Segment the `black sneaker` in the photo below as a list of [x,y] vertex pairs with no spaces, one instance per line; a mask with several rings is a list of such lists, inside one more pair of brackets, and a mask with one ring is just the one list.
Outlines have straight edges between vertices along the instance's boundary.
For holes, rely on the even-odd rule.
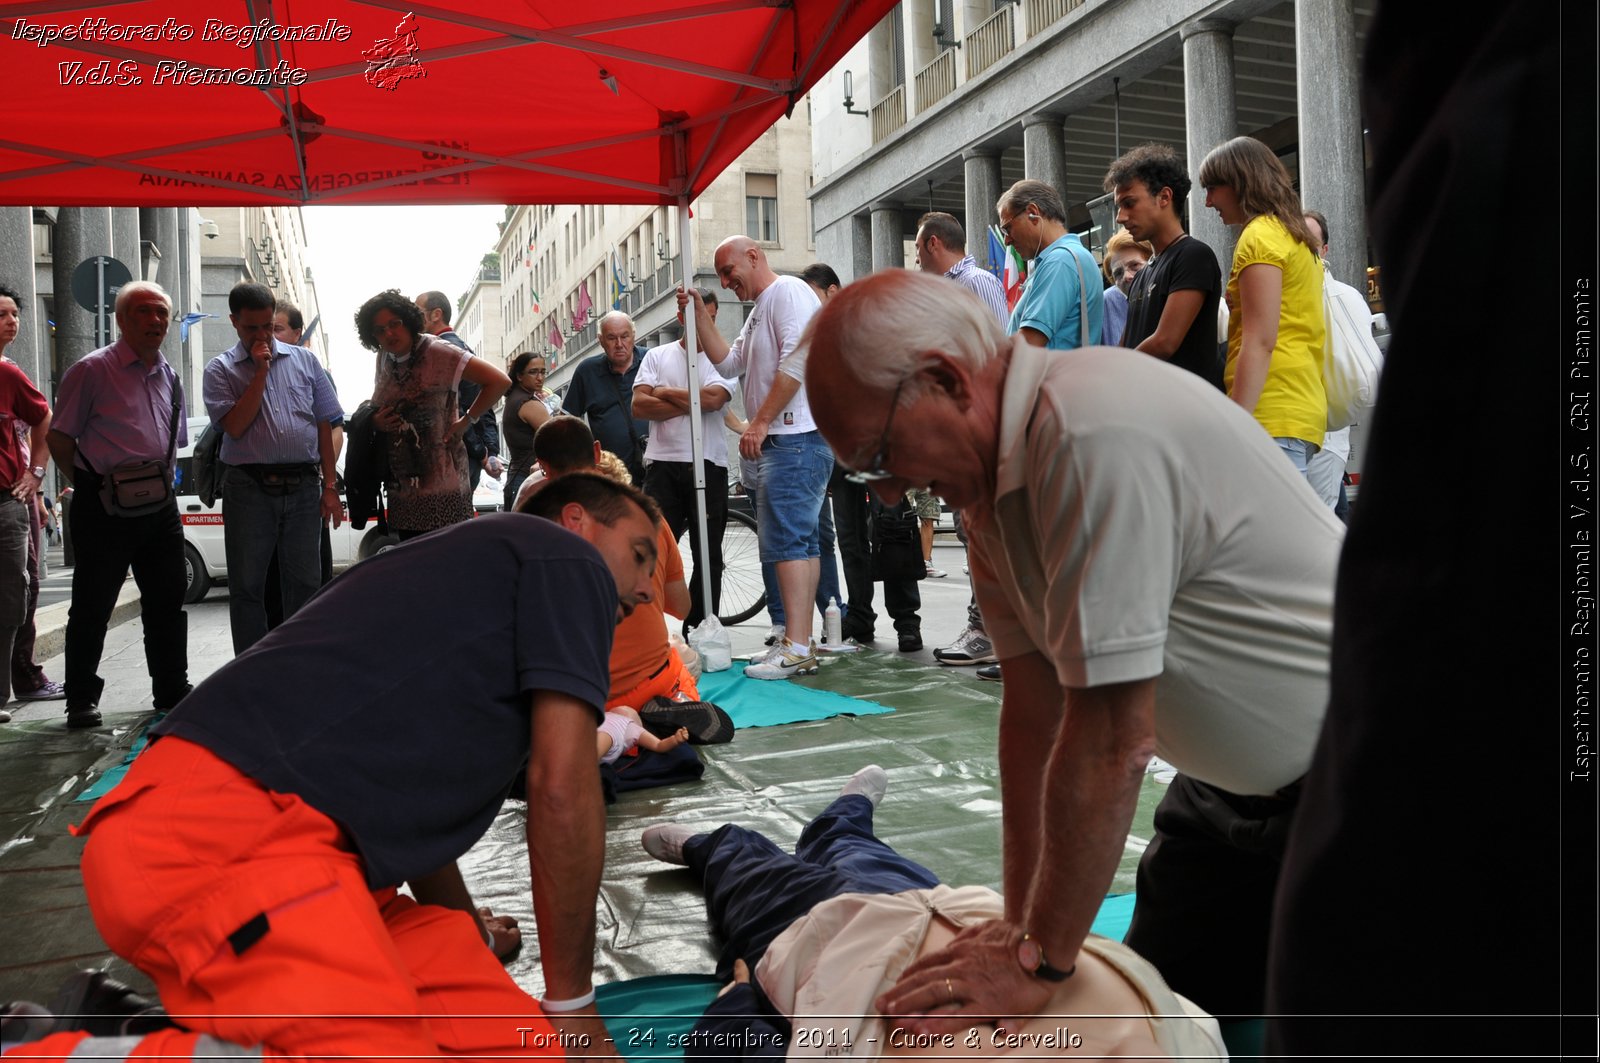
[[980,680],[1002,681],[1001,666],[997,663],[984,666],[977,669],[975,673]]
[[138,994],[130,987],[112,978],[103,970],[83,970],[70,975],[58,991],[48,1010],[56,1015],[56,1032],[83,1031],[98,1037],[140,1036],[176,1025],[162,1009],[159,1002]]
[[899,651],[903,653],[908,653],[920,651],[923,647],[923,642],[919,634],[912,634],[908,635],[900,635],[898,642]]
[[676,702],[663,697],[655,697],[638,710],[642,724],[659,737],[668,737],[681,727],[688,730],[691,744],[721,744],[731,741],[735,730],[733,723],[726,712],[711,702],[699,701]]

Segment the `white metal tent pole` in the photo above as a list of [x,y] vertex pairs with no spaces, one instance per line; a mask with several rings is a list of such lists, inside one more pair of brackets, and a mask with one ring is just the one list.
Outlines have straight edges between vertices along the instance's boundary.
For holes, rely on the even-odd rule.
[[[692,312],[695,306],[692,297],[684,316],[683,341],[687,371],[687,385],[690,404],[691,458],[693,481],[695,489],[695,517],[701,549],[694,576],[700,581],[705,615],[714,615],[710,559],[712,554],[708,537],[706,513],[706,484],[704,472],[704,448],[700,382],[698,376],[698,340],[696,315]],[[687,292],[694,284],[688,196],[685,190],[679,197],[679,273]],[[684,138],[681,132],[676,135],[680,165],[684,160]]]

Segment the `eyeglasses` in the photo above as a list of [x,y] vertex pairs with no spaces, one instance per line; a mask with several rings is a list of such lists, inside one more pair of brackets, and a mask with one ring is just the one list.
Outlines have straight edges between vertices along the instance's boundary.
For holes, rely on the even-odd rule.
[[1011,229],[1018,217],[1014,216],[1008,221],[1006,221],[999,225],[999,230],[1003,239],[1009,242],[1011,238]]
[[846,473],[846,479],[854,483],[863,484],[891,479],[895,475],[883,467],[888,459],[889,437],[900,394],[908,378],[902,378],[896,387],[892,397],[889,411],[876,453],[865,469],[853,471]]
[[548,371],[546,368],[525,368],[523,371],[523,375],[546,375]]

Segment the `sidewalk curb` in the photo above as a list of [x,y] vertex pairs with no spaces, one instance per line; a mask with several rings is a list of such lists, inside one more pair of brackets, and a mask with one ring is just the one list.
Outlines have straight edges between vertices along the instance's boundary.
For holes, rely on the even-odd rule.
[[[64,652],[66,627],[71,604],[69,599],[37,610],[35,616],[36,637],[35,646],[35,660],[43,662]],[[130,577],[125,582],[114,607],[108,625],[108,630],[140,615],[140,594],[136,583]]]

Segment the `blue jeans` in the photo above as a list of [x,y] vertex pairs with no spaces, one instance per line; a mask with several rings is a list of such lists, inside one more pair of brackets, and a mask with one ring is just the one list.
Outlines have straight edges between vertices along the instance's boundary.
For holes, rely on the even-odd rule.
[[1273,437],[1273,441],[1293,463],[1302,476],[1306,477],[1311,457],[1321,448],[1302,439],[1285,437]]
[[888,894],[938,885],[935,874],[896,852],[873,835],[873,805],[864,795],[842,795],[804,829],[793,855],[786,853],[762,834],[730,824],[685,841],[682,853],[703,885],[711,926],[725,941],[717,972],[720,982],[730,980],[735,958],[743,958],[753,970],[775,938],[819,903],[845,893]]
[[763,443],[759,471],[760,488],[756,503],[760,557],[765,562],[803,560],[820,556],[818,530],[819,516],[833,466],[833,454],[819,433],[811,432],[769,437]]
[[263,637],[268,629],[264,595],[269,564],[276,549],[284,619],[290,618],[321,586],[320,556],[321,480],[309,467],[299,486],[282,495],[269,494],[249,472],[233,466],[227,470],[223,485],[223,508],[226,558],[228,567],[230,623],[235,654],[241,653]]
[[[818,516],[818,535],[820,555],[820,569],[816,600],[818,612],[824,615],[830,598],[837,603],[841,611],[841,619],[848,611],[848,605],[840,597],[839,573],[835,549],[835,533],[831,499],[824,497]],[[761,567],[771,623],[781,626],[786,625],[786,615],[778,585],[775,564],[770,562],[763,562]]]

